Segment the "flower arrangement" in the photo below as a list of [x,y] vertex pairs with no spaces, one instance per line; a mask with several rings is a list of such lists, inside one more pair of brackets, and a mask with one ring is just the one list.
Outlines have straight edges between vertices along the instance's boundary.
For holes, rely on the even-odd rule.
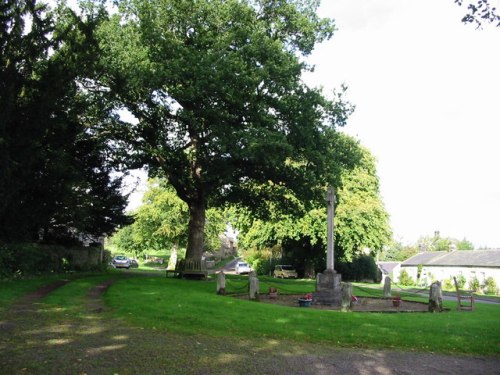
[[301,299],[306,300],[311,300],[312,302],[313,297],[312,293],[308,293],[304,295]]
[[395,295],[392,300],[393,306],[395,307],[399,307],[401,303],[401,299],[400,295]]

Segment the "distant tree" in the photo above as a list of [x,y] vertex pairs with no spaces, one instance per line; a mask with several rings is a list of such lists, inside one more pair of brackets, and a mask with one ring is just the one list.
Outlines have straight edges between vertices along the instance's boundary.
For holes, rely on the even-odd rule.
[[[173,248],[185,248],[187,244],[188,232],[189,211],[187,205],[179,198],[174,190],[165,179],[156,178],[149,181],[148,188],[144,195],[142,204],[133,215],[134,223],[121,229],[110,239],[120,250],[137,254],[153,250],[164,250],[169,251]],[[207,214],[207,223],[205,227],[205,241],[204,250],[217,250],[220,246],[219,236],[226,230],[226,224],[223,213],[216,209],[208,209]]]
[[[373,255],[381,250],[390,241],[391,235],[387,215],[380,198],[378,181],[374,159],[366,149],[358,145],[357,150],[361,158],[357,159],[355,167],[346,168],[340,173],[336,217],[335,254],[337,260],[351,261],[363,254],[365,248],[369,248]],[[240,231],[239,246],[244,249],[268,249],[278,245],[282,248],[282,255],[290,261],[296,261],[296,266],[306,268],[307,263],[320,270],[324,269],[324,262],[326,250],[326,230],[327,214],[324,202],[316,203],[315,208],[307,210],[290,192],[287,197],[297,208],[297,215],[285,214],[273,209],[273,203],[268,201],[267,206],[272,215],[267,221],[254,217],[251,211],[244,211],[235,224]]]
[[417,254],[419,251],[418,247],[414,245],[404,245],[400,242],[396,241],[392,241],[389,245],[385,247],[383,251],[380,254],[379,261],[394,261],[401,262]]
[[360,163],[351,171],[344,171],[341,179],[342,184],[338,192],[338,204],[335,215],[335,238],[337,255],[341,260],[349,261],[362,254],[365,249],[369,249],[373,256],[381,251],[386,244],[390,243],[392,234],[389,224],[389,216],[383,204],[380,194],[379,180],[376,171],[376,160],[366,148],[360,147],[363,155]]
[[474,250],[474,247],[473,243],[464,238],[463,240],[459,241],[458,241],[456,245],[458,250]]
[[[478,0],[475,2],[466,2],[467,6],[468,13],[462,18],[462,22],[466,24],[472,23],[476,24],[477,28],[481,28],[483,22],[492,23],[496,23],[496,27],[500,27],[500,14],[498,14],[496,8],[490,5],[489,0]],[[455,0],[455,3],[461,6],[464,4],[464,0]]]

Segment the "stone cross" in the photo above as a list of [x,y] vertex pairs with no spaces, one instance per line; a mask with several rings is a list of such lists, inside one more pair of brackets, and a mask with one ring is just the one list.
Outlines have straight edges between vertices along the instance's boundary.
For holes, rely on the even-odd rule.
[[327,204],[327,270],[334,271],[334,214],[336,199],[334,189],[331,187],[329,187],[326,200]]

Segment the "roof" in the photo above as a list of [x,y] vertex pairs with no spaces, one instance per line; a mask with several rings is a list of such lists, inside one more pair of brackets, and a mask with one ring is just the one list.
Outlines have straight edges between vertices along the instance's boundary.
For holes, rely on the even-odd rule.
[[379,267],[384,273],[384,274],[388,274],[394,270],[397,266],[401,264],[400,262],[377,262],[377,264]]
[[456,250],[451,252],[443,251],[422,252],[408,259],[402,263],[402,266],[415,266],[419,265],[432,266],[459,266],[494,267],[500,267],[500,249],[495,250]]

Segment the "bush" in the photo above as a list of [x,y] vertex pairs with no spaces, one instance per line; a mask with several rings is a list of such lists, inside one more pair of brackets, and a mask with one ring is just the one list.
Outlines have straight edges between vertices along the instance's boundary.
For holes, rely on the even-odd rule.
[[[70,248],[54,245],[42,245],[34,243],[0,243],[0,278],[7,278],[20,277],[50,273],[54,272],[77,271],[102,270],[105,269],[107,262],[100,264],[90,264],[89,261],[91,252],[93,252],[94,263],[99,253],[99,249],[87,247],[74,247]],[[105,259],[107,254],[104,253]]]
[[486,278],[484,287],[485,289],[485,293],[488,294],[498,294],[498,291],[496,283],[494,278],[490,276],[491,277]]
[[457,285],[459,289],[463,288],[464,287],[466,283],[466,279],[465,276],[461,275],[456,276]]
[[362,255],[355,259],[351,263],[343,262],[337,262],[336,267],[337,271],[342,275],[342,279],[348,281],[357,281],[368,280],[375,281],[378,276],[378,268],[374,260],[371,256],[366,255]]
[[403,285],[404,286],[411,286],[415,285],[415,281],[409,276],[408,272],[404,269],[402,269],[400,273],[399,280],[399,284]]
[[479,292],[483,290],[481,290],[481,285],[477,277],[475,275],[469,282],[469,289],[475,292]]

